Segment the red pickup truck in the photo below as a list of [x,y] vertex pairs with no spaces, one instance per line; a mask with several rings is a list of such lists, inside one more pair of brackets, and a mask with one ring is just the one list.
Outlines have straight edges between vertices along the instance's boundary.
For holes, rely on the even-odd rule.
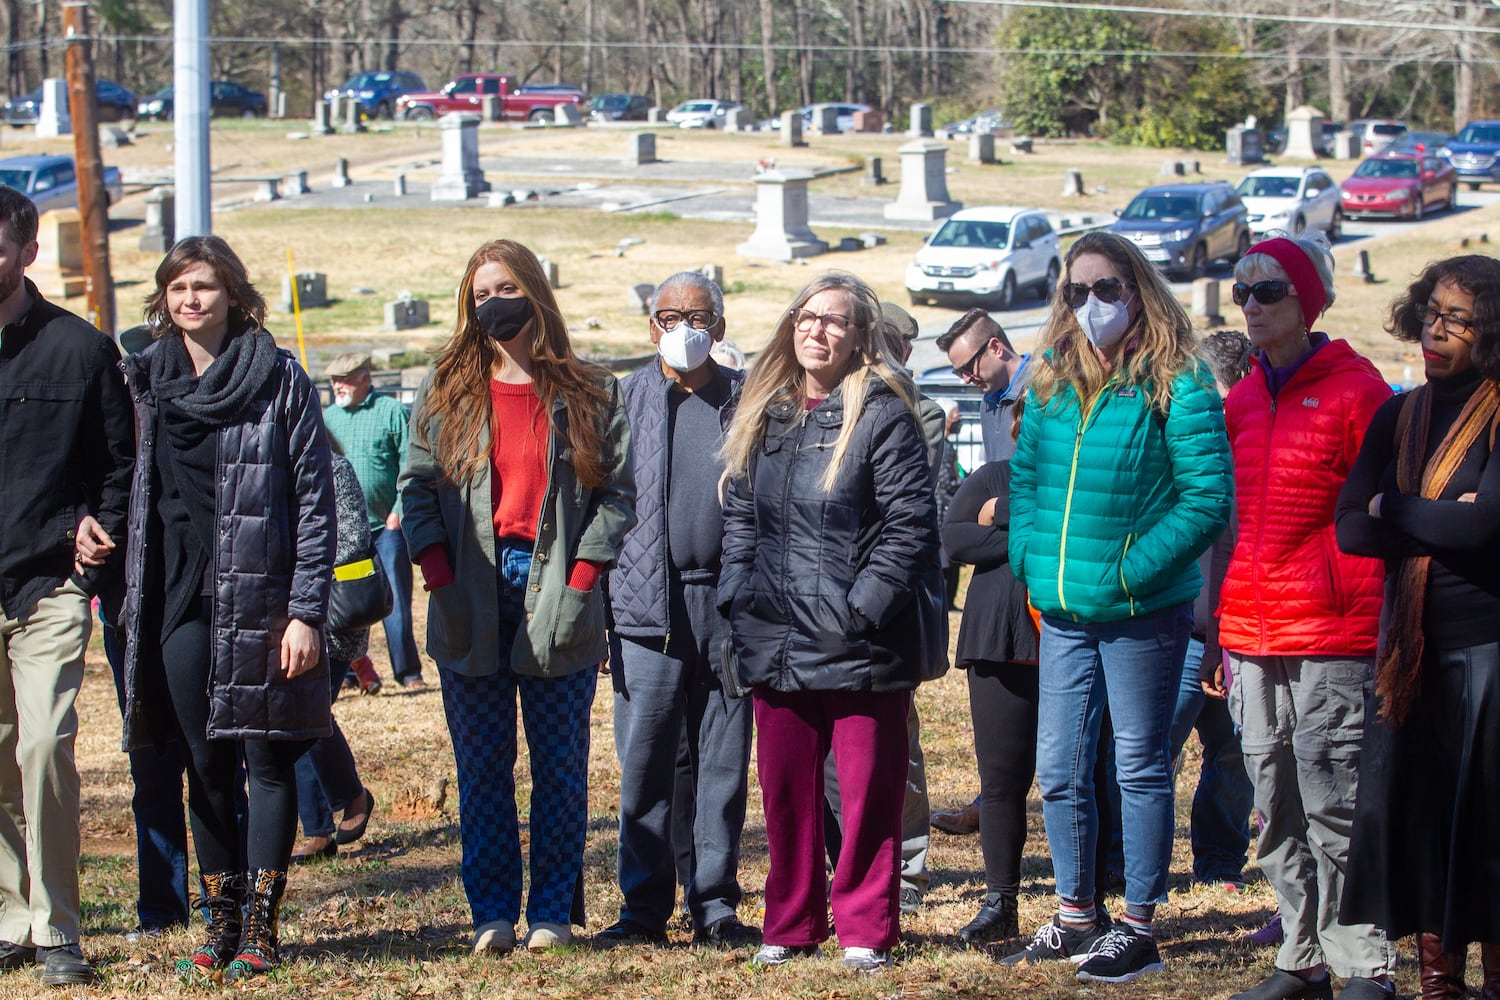
[[552,120],[557,106],[565,104],[580,105],[581,99],[577,93],[555,92],[519,92],[515,82],[505,73],[473,73],[458,75],[438,92],[415,92],[403,94],[397,100],[396,117],[412,120],[430,120],[450,112],[468,112],[483,114],[485,97],[493,95],[499,98],[502,120]]

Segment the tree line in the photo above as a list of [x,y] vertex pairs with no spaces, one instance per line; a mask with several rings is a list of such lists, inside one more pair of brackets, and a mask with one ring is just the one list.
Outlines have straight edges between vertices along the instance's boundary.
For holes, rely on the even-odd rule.
[[[767,116],[813,101],[865,102],[904,122],[906,105],[921,99],[934,105],[939,121],[1001,106],[1025,133],[1048,136],[1098,134],[1151,145],[1217,147],[1225,128],[1251,114],[1270,122],[1299,104],[1314,104],[1335,120],[1387,115],[1450,130],[1496,107],[1500,12],[1490,2],[1415,0],[1189,0],[1176,8],[1117,9],[1109,3],[1030,5],[991,0],[541,0],[218,0],[212,7],[214,75],[265,91],[276,73],[293,115],[308,115],[317,96],[363,69],[413,69],[435,87],[460,71],[505,70],[524,82],[573,82],[589,93],[642,92],[663,106],[696,96],[736,100]],[[140,92],[170,83],[172,0],[92,0],[98,72]],[[0,0],[6,24],[6,89],[15,95],[62,71],[60,0]]]

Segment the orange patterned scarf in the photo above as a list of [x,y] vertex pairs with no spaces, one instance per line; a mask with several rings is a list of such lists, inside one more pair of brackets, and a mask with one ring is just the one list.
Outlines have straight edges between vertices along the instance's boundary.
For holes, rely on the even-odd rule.
[[[1472,394],[1428,461],[1423,461],[1430,428],[1432,394],[1430,385],[1424,384],[1407,395],[1398,416],[1395,445],[1397,453],[1397,486],[1402,493],[1438,500],[1471,447],[1488,428],[1493,448],[1496,422],[1500,417],[1500,384],[1486,378]],[[1382,629],[1376,669],[1376,691],[1381,700],[1380,719],[1399,726],[1404,722],[1420,691],[1424,641],[1423,622],[1431,559],[1428,555],[1404,558],[1397,569],[1391,604]]]

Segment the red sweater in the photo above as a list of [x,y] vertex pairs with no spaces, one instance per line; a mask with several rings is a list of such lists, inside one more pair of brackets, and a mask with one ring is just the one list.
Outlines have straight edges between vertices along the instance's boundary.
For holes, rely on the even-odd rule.
[[1235,466],[1238,537],[1220,595],[1220,644],[1225,650],[1249,656],[1369,656],[1375,653],[1382,600],[1383,566],[1379,560],[1341,553],[1335,541],[1334,508],[1375,411],[1392,393],[1375,368],[1344,341],[1331,341],[1308,357],[1272,401],[1261,362],[1230,392],[1225,403],[1226,426]]
[[[490,396],[496,419],[491,455],[491,496],[492,520],[496,537],[534,542],[548,483],[547,456],[551,430],[545,408],[532,383],[513,384],[490,381]],[[433,545],[418,554],[426,589],[431,590],[454,581],[446,547]],[[576,561],[570,569],[568,587],[584,591],[592,590],[602,573],[602,564],[588,561]]]

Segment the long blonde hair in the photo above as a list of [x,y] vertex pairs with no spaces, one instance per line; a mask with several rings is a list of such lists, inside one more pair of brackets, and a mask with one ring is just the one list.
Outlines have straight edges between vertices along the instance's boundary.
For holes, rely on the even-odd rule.
[[763,440],[769,418],[766,408],[781,400],[797,404],[799,419],[805,419],[806,373],[797,360],[794,341],[796,313],[814,296],[825,291],[838,291],[848,296],[850,321],[849,335],[856,338],[848,367],[838,386],[843,396],[844,419],[821,485],[825,493],[832,490],[857,425],[872,377],[886,383],[915,415],[916,391],[883,332],[879,300],[871,288],[856,276],[842,272],[828,272],[813,279],[798,294],[790,308],[781,317],[766,348],[758,356],[745,384],[722,450],[728,479],[748,477],[752,455]]
[[1034,364],[1031,385],[1039,403],[1049,402],[1064,386],[1070,386],[1084,408],[1115,374],[1130,386],[1148,386],[1153,408],[1160,412],[1169,411],[1174,378],[1192,365],[1199,349],[1190,318],[1150,262],[1132,242],[1116,234],[1094,230],[1075,242],[1066,256],[1066,274],[1070,277],[1073,264],[1081,255],[1098,254],[1110,260],[1137,294],[1143,307],[1127,333],[1115,371],[1107,370],[1064,300],[1060,281],[1052,302],[1051,313],[1039,337],[1037,351],[1042,364]]
[[[529,348],[535,389],[551,423],[553,400],[560,395],[568,412],[567,437],[577,478],[590,489],[601,482],[607,469],[604,437],[609,417],[608,373],[598,366],[583,362],[573,353],[563,317],[535,254],[522,244],[502,239],[484,244],[471,256],[458,290],[458,314],[453,335],[437,354],[431,383],[411,423],[413,437],[431,448],[444,475],[452,484],[471,482],[490,461],[485,434],[492,441],[498,429],[488,386],[501,349],[479,326],[473,299],[474,273],[486,263],[501,263],[535,309]],[[441,420],[435,441],[427,441],[428,426],[435,417]]]

